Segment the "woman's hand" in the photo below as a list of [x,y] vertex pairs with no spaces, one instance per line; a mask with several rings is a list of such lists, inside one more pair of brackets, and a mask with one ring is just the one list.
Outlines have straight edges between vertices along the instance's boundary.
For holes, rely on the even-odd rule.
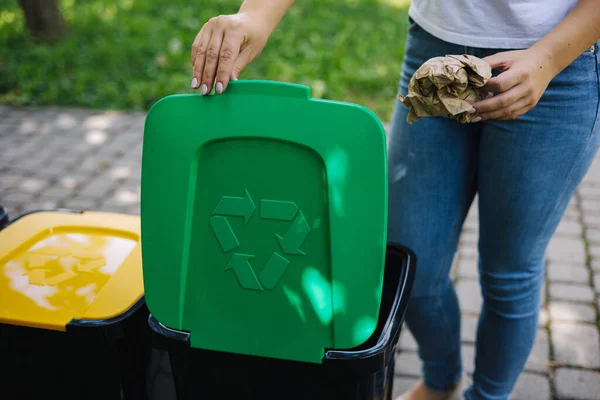
[[230,79],[237,80],[241,71],[262,52],[271,32],[268,26],[255,14],[241,12],[233,15],[225,15],[212,18],[204,25],[196,37],[192,47],[191,55],[194,72],[191,87],[200,90],[203,95],[210,93],[216,81],[216,93],[220,94],[225,90]]
[[505,120],[514,119],[526,113],[535,106],[555,75],[555,68],[550,61],[549,57],[537,49],[509,51],[497,53],[483,59],[491,65],[492,69],[502,71],[499,75],[490,79],[483,88],[496,95],[475,103],[473,108],[478,112],[479,117],[474,118],[473,122],[490,119]]

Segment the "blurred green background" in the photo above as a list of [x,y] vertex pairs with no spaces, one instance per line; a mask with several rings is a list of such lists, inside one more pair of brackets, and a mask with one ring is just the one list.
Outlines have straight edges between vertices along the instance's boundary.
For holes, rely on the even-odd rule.
[[[81,106],[99,109],[146,110],[161,97],[175,93],[188,93],[191,79],[190,46],[203,23],[214,15],[236,13],[242,0],[185,1],[176,0],[59,0],[60,8],[68,27],[67,34],[51,45],[33,41],[25,27],[24,17],[17,0],[0,0],[0,103],[16,105],[48,105]],[[396,93],[406,36],[408,0],[298,0],[276,30],[261,56],[242,73],[241,79],[270,79],[304,84],[312,86],[314,97],[354,102],[369,107],[384,121],[389,121]]]

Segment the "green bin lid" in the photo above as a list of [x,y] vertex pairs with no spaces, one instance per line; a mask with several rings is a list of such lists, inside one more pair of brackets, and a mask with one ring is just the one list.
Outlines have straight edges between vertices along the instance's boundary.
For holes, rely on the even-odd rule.
[[376,329],[380,305],[386,244],[387,200],[386,144],[384,128],[374,114],[362,106],[310,98],[309,87],[272,81],[235,81],[222,96],[174,95],[161,99],[151,108],[146,119],[143,149],[141,213],[143,266],[146,301],[154,317],[166,327],[189,332],[192,347],[226,352],[316,363],[321,363],[326,349],[348,349],[364,343]]

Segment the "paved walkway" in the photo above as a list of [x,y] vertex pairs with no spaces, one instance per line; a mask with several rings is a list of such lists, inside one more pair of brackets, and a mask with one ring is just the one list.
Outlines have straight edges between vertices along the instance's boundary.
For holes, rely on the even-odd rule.
[[[145,115],[141,113],[112,113],[73,109],[16,109],[0,106],[0,204],[7,206],[12,216],[27,210],[57,207],[139,213],[139,188],[143,127]],[[598,314],[600,302],[600,158],[599,156],[573,199],[548,251],[548,271],[539,331],[533,352],[513,394],[514,400],[583,399],[600,399],[600,340],[598,328]],[[476,269],[477,210],[473,208],[467,220],[453,269],[463,313],[462,337],[464,360],[467,371],[472,372],[476,321],[481,302]],[[419,365],[414,341],[405,329],[400,342],[396,376],[396,392],[400,393],[419,376]]]

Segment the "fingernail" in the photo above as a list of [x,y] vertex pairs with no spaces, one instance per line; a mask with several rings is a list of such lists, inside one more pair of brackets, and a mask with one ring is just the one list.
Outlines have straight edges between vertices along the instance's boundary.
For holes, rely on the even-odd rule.
[[471,114],[473,114],[477,112],[475,108],[471,108],[468,113]]
[[481,121],[482,119],[482,118],[478,116],[478,117],[473,118],[472,123],[476,123]]
[[202,84],[201,91],[202,95],[206,95],[208,91],[208,88],[206,84]]
[[196,89],[198,86],[198,82],[197,78],[194,77],[191,83],[191,88]]
[[223,91],[223,84],[220,82],[219,81],[216,85],[216,92],[217,94],[221,94]]

